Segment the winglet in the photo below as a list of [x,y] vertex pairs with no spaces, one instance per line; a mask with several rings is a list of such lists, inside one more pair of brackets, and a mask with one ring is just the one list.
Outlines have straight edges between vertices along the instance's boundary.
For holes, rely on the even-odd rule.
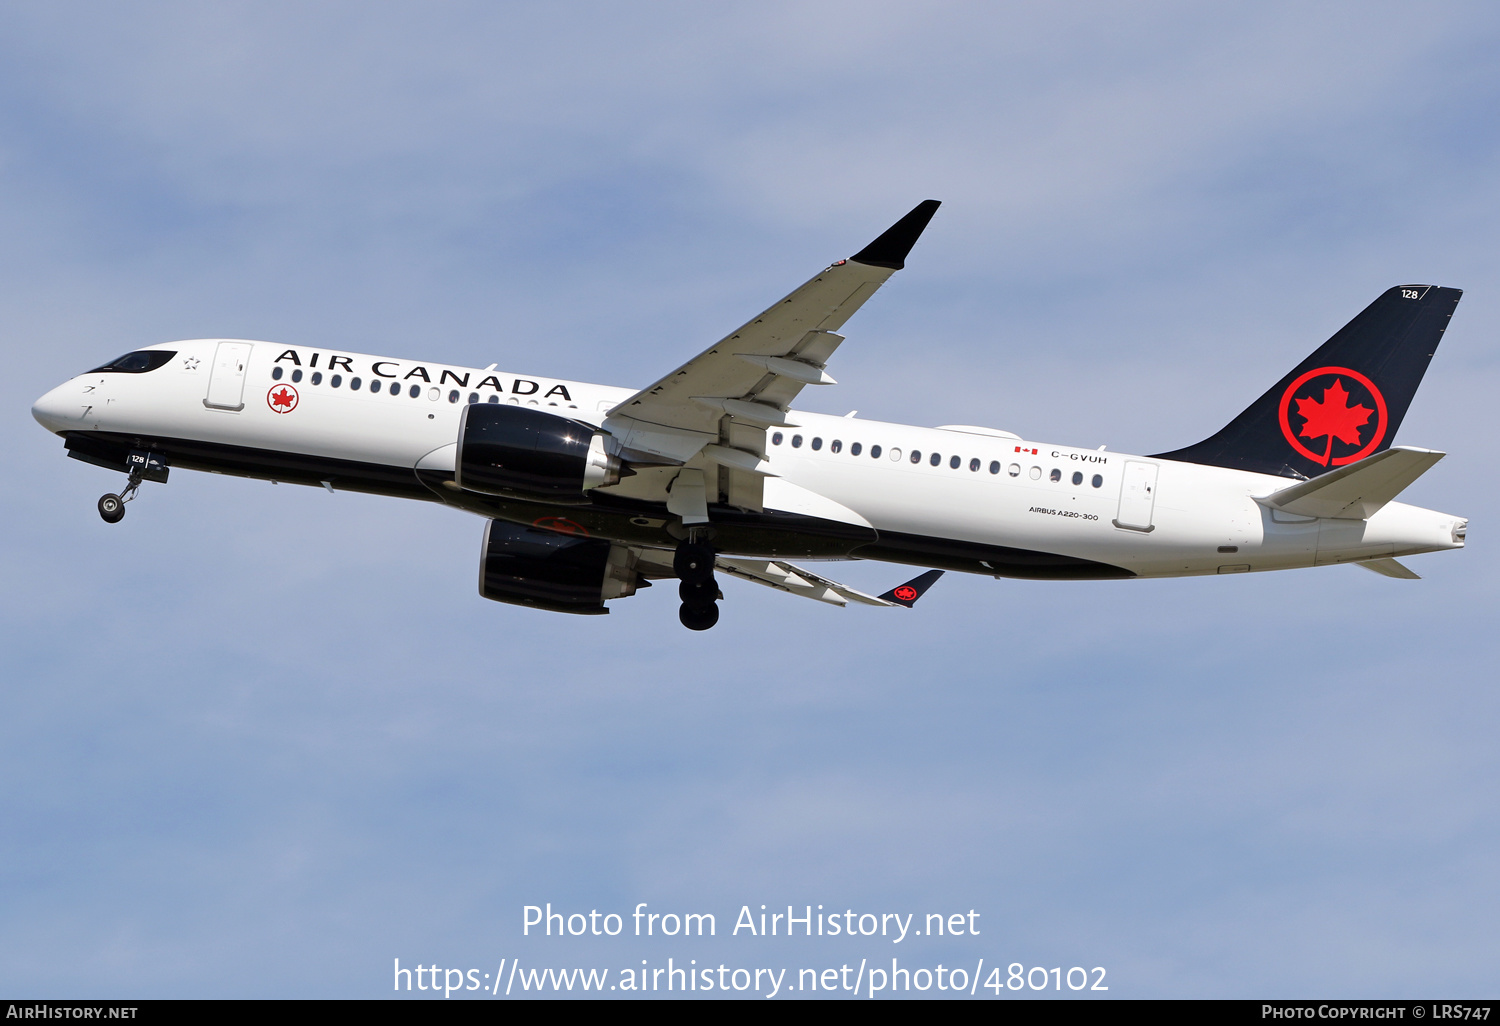
[[915,603],[943,574],[943,570],[930,570],[909,581],[883,594],[879,598],[885,601],[911,608]]
[[940,201],[928,199],[923,201],[886,231],[850,259],[862,264],[899,270],[903,268],[905,259],[939,207]]

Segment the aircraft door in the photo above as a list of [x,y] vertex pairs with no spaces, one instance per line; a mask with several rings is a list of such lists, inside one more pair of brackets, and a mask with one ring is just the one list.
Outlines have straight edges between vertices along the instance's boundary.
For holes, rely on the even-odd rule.
[[239,411],[244,408],[243,395],[248,360],[252,346],[244,342],[219,342],[204,404],[207,408],[234,411]]
[[1116,527],[1147,532],[1154,530],[1152,520],[1158,471],[1158,464],[1127,460],[1124,467],[1117,518],[1113,522]]

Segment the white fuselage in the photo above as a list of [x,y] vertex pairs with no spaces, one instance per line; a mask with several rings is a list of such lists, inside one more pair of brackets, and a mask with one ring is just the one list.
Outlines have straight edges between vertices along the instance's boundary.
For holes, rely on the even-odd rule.
[[[1257,571],[1380,558],[1462,547],[1464,519],[1391,501],[1366,520],[1304,518],[1273,512],[1256,500],[1288,485],[1288,478],[1032,441],[984,429],[929,428],[796,412],[793,426],[767,431],[765,506],[892,533],[1078,557],[1150,577]],[[633,389],[259,342],[226,349],[220,340],[198,340],[153,347],[177,353],[168,364],[147,373],[96,373],[77,376],[38,399],[32,413],[55,433],[171,439],[389,469],[452,471],[461,410],[471,401],[525,405],[598,426]],[[629,495],[632,478],[614,487]],[[239,365],[223,366],[227,351]]]

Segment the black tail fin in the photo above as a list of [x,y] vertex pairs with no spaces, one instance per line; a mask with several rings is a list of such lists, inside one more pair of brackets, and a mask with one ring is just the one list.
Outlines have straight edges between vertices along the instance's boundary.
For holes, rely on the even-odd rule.
[[1308,479],[1389,448],[1462,293],[1458,289],[1412,284],[1388,290],[1218,433],[1199,443],[1154,457]]

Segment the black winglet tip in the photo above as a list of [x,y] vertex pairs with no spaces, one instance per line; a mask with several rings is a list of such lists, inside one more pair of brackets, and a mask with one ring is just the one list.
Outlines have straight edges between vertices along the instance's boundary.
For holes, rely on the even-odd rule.
[[885,601],[911,608],[915,603],[943,574],[943,570],[930,570],[878,597]]
[[890,228],[850,259],[862,264],[899,270],[903,268],[905,259],[941,204],[940,201],[929,199],[920,203]]

